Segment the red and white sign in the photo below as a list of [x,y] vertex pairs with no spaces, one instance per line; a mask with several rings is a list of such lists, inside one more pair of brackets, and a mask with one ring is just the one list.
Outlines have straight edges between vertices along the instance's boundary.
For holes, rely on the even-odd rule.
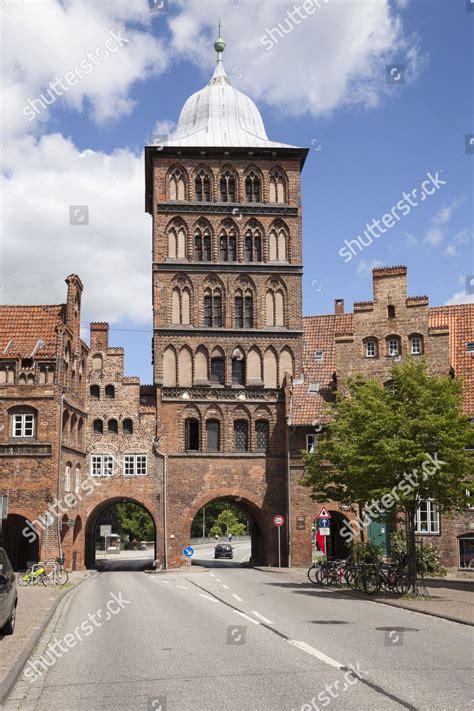
[[322,507],[320,511],[319,510],[318,518],[326,518],[330,519],[331,517],[330,513],[329,513],[325,507]]
[[284,525],[285,521],[285,519],[283,515],[277,515],[273,518],[273,522],[275,526],[280,527]]

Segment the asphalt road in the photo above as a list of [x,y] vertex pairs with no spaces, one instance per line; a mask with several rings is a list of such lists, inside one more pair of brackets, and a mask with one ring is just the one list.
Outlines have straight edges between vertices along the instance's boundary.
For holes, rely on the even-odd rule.
[[[326,708],[377,710],[394,709],[461,710],[473,708],[470,684],[472,669],[473,631],[470,627],[321,590],[293,581],[291,576],[226,565],[207,570],[197,567],[184,572],[148,575],[141,572],[100,572],[67,596],[44,634],[34,660],[56,639],[67,649],[46,671],[28,666],[30,679],[42,672],[34,682],[21,676],[4,711],[37,709],[42,710],[154,709],[172,711],[231,711],[297,709],[303,711]],[[72,648],[66,648],[68,633],[77,641]],[[92,631],[86,635],[87,621]]]

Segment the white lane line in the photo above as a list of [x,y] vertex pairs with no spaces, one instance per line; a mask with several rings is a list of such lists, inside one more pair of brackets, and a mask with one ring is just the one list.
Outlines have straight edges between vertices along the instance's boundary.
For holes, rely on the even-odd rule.
[[222,582],[221,579],[217,578],[216,577],[216,581],[220,583]]
[[201,593],[199,593],[200,596],[211,601],[215,602],[219,602],[219,600],[215,598],[205,594]]
[[232,594],[233,597],[240,602],[243,602],[243,599],[241,598],[236,594]]
[[187,590],[189,590],[189,588],[185,586],[179,585],[175,586],[180,589]]
[[264,623],[272,625],[274,624],[272,621],[262,615],[257,611],[252,611],[252,614],[262,620]]
[[248,562],[250,559],[250,554],[246,555],[239,561],[242,562]]
[[289,643],[307,653],[315,657],[321,661],[331,666],[336,668],[341,669],[345,668],[344,665],[331,658],[319,650],[302,641],[288,640]]
[[210,576],[214,578],[216,577],[215,574],[214,575],[211,571]]
[[164,584],[170,584],[170,581],[164,580],[160,580],[162,581],[156,581],[158,582],[162,582]]
[[222,587],[227,590],[229,589],[229,586],[228,586],[224,584],[223,583]]
[[260,625],[260,622],[259,622],[251,617],[242,612],[238,611],[239,610],[234,610],[234,612],[248,621],[254,623],[252,624]]

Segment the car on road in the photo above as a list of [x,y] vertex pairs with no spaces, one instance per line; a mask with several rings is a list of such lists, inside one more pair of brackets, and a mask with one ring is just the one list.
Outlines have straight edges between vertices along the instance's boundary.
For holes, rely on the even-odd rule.
[[231,545],[227,544],[216,544],[214,551],[215,553],[214,558],[217,559],[222,558],[233,559],[233,549]]
[[17,592],[15,575],[12,566],[4,549],[0,547],[0,635],[10,635],[14,633],[16,614],[16,610],[18,597]]

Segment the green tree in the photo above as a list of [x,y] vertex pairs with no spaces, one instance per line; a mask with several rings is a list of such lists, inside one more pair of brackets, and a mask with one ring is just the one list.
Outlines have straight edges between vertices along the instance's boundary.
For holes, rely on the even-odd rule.
[[[191,532],[191,537],[200,538],[203,534],[203,517],[204,515],[205,533],[206,536],[215,536],[216,532],[214,528],[217,519],[220,513],[224,511],[229,510],[233,512],[238,522],[243,524],[244,534],[239,534],[235,533],[234,535],[243,535],[246,533],[247,517],[243,510],[230,502],[223,500],[211,502],[198,512],[193,521]],[[221,535],[219,523],[218,528],[217,535]]]
[[227,509],[222,511],[217,517],[210,531],[211,536],[220,535],[245,535],[246,531],[246,524],[239,521],[235,512],[231,509]]
[[[348,395],[338,394],[331,410],[330,423],[315,453],[304,453],[305,471],[304,482],[313,488],[313,498],[317,501],[342,501],[363,506],[365,514],[392,509],[396,506],[403,510],[405,517],[409,573],[412,592],[416,592],[416,556],[415,515],[421,501],[433,498],[445,514],[466,508],[465,490],[472,466],[472,456],[466,449],[473,440],[473,430],[462,411],[462,383],[447,376],[429,376],[425,362],[409,360],[392,368],[392,388],[388,391],[378,380],[356,377],[348,383]],[[367,504],[374,501],[378,507]]]
[[120,526],[120,532],[122,538],[127,535],[132,539],[148,541],[153,540],[155,535],[155,531],[153,522],[147,511],[142,507],[131,502],[117,504],[117,509]]

